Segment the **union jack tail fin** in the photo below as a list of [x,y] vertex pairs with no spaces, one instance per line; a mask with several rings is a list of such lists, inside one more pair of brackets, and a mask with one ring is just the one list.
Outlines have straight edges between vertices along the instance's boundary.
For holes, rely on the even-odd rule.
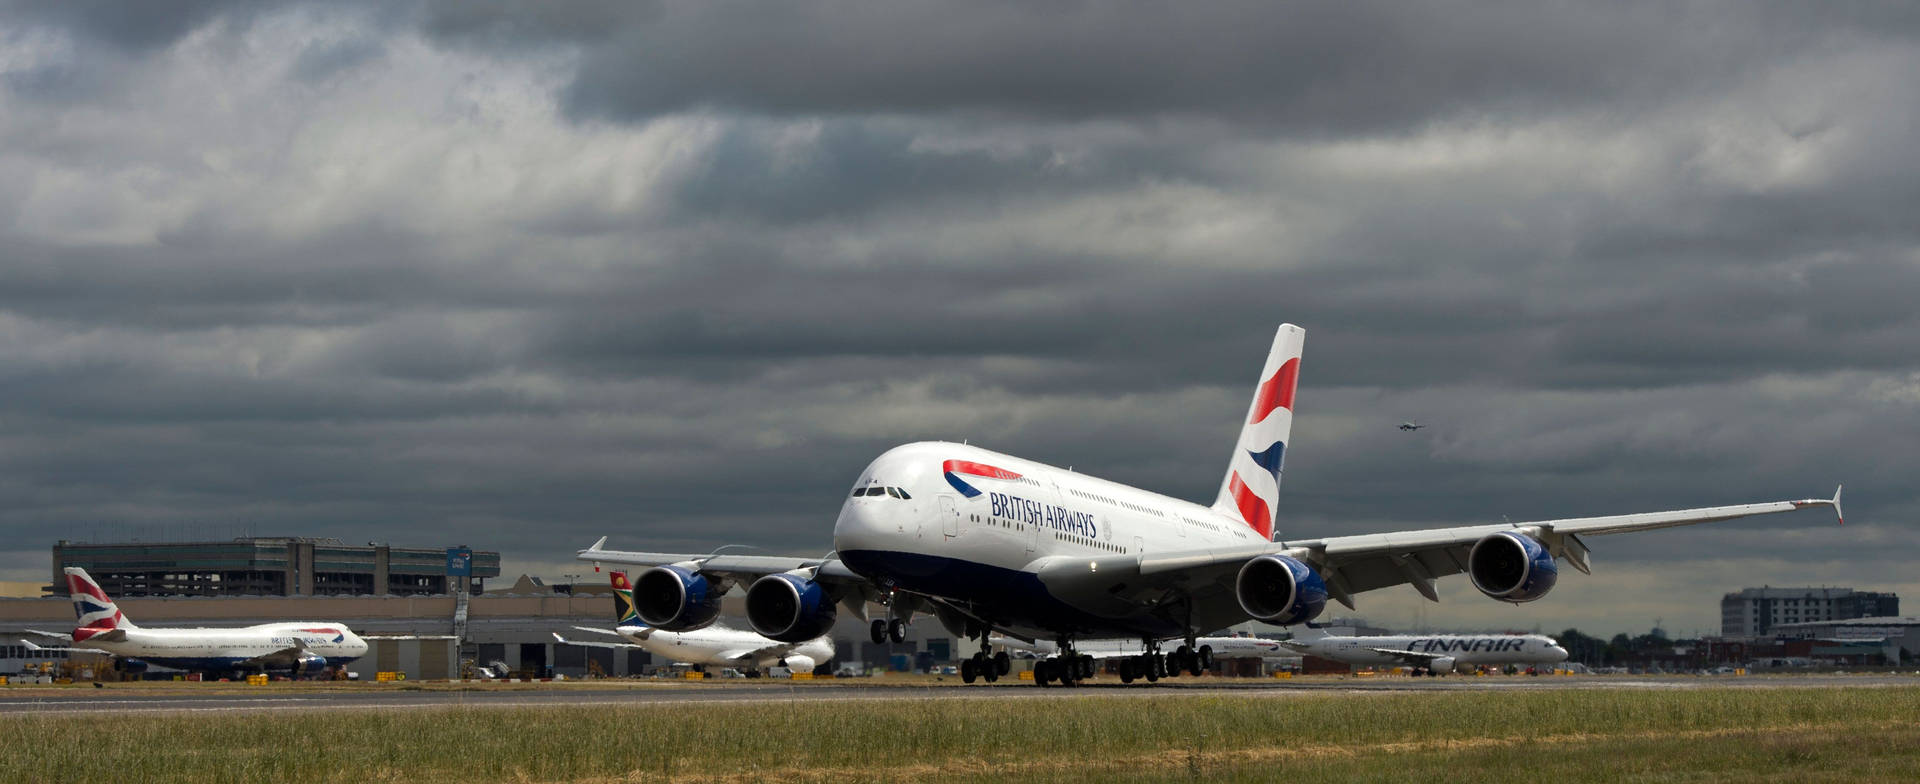
[[1253,399],[1213,509],[1220,514],[1241,521],[1270,541],[1275,536],[1275,515],[1285,447],[1290,435],[1295,394],[1304,341],[1304,329],[1291,324],[1283,324],[1279,328],[1260,376]]
[[125,616],[97,583],[80,567],[66,567],[64,571],[77,619],[71,638],[77,643],[106,632],[118,629],[133,629],[138,627]]
[[615,600],[616,626],[644,626],[645,624],[639,620],[634,602],[632,586],[624,571],[614,571],[609,574]]

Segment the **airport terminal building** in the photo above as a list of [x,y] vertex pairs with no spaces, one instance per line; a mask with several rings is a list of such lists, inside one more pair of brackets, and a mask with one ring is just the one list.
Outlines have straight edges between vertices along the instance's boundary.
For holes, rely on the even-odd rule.
[[[226,541],[91,544],[59,541],[52,548],[51,591],[62,596],[67,591],[62,569],[71,566],[83,567],[111,596],[128,598],[170,596],[263,596],[432,595],[456,592],[483,593],[485,580],[500,576],[500,553],[463,548],[405,548],[370,542],[366,546],[349,545],[337,539],[305,537],[244,537]],[[471,555],[465,573],[449,568],[449,556],[462,549]]]
[[1725,594],[1722,603],[1722,638],[1751,639],[1775,636],[1775,625],[1797,624],[1899,615],[1899,600],[1895,594],[1857,591],[1850,588],[1787,588],[1761,587]]

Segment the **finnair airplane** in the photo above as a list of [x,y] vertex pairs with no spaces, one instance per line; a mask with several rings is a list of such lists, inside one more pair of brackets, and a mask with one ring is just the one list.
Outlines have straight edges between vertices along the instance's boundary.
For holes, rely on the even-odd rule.
[[115,669],[131,672],[144,671],[148,664],[185,670],[218,673],[245,671],[282,671],[296,677],[309,676],[353,661],[366,654],[369,645],[343,624],[319,621],[280,622],[237,628],[142,628],[131,622],[82,567],[65,567],[64,571],[78,621],[70,634],[32,631],[43,636],[72,640],[78,650],[104,653],[115,657]]
[[1293,639],[1279,644],[1297,652],[1352,664],[1408,666],[1429,675],[1450,671],[1470,673],[1480,666],[1553,664],[1567,660],[1569,654],[1552,638],[1537,634],[1521,635],[1407,635],[1360,637],[1332,636],[1317,628],[1302,628]]
[[624,572],[616,571],[611,574],[615,594],[616,628],[612,630],[590,627],[574,627],[579,630],[622,637],[632,642],[620,643],[573,640],[554,633],[555,639],[563,644],[613,648],[638,648],[679,663],[739,668],[750,677],[758,677],[771,667],[782,666],[796,672],[809,672],[834,656],[835,648],[831,640],[822,636],[794,643],[775,641],[754,632],[715,627],[683,632],[664,631],[639,621],[635,612],[631,587]]
[[[981,641],[983,651],[962,665],[963,681],[997,669],[990,661],[988,633],[1055,641],[1063,652],[1037,665],[1035,683],[1070,685],[1091,674],[1093,660],[1075,647],[1079,639],[1139,638],[1148,650],[1126,665],[1137,675],[1163,667],[1199,672],[1198,636],[1251,619],[1289,627],[1318,617],[1329,597],[1351,608],[1355,594],[1403,584],[1437,602],[1436,579],[1464,571],[1478,591],[1495,600],[1518,603],[1541,599],[1557,582],[1558,558],[1587,573],[1590,553],[1582,537],[1626,533],[1822,506],[1839,507],[1839,491],[1833,497],[1614,516],[1495,524],[1351,536],[1282,538],[1275,526],[1284,455],[1293,417],[1305,330],[1283,324],[1274,339],[1215,499],[1206,506],[966,444],[914,442],[885,451],[860,473],[834,524],[831,554],[813,558],[604,550],[606,536],[577,555],[582,561],[649,566],[634,580],[637,617],[662,631],[694,630],[713,622],[727,589],[745,585],[747,616],[755,630],[774,640],[799,642],[827,632],[840,607],[866,621],[869,601],[887,607],[887,618],[872,621],[875,636],[894,635],[918,613],[933,613],[950,632]],[[1162,641],[1181,643],[1163,654]]]

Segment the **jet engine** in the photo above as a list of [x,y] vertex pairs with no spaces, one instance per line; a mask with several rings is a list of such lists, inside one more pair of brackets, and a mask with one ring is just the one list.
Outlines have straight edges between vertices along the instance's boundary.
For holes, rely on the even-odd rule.
[[296,678],[316,676],[322,674],[328,665],[328,661],[325,657],[308,652],[303,652],[295,658],[290,669],[291,675]]
[[747,590],[746,609],[749,622],[757,633],[774,640],[789,643],[802,642],[824,634],[832,627],[837,616],[836,603],[819,583],[795,573],[770,574],[757,580]]
[[665,631],[680,632],[702,628],[712,623],[720,613],[722,598],[726,589],[695,569],[677,564],[653,567],[641,573],[634,583],[633,595],[636,613],[643,622]]
[[138,674],[146,672],[150,666],[144,660],[115,657],[112,661],[112,669],[116,672],[130,674]]
[[1305,563],[1284,555],[1263,555],[1250,560],[1240,569],[1235,582],[1236,596],[1242,609],[1252,618],[1276,625],[1294,625],[1312,620],[1322,612],[1329,595],[1322,577]]
[[1482,538],[1471,548],[1468,561],[1468,572],[1475,587],[1488,597],[1517,604],[1541,598],[1549,592],[1557,580],[1557,566],[1552,555],[1543,543],[1533,537],[1513,531],[1501,531]]

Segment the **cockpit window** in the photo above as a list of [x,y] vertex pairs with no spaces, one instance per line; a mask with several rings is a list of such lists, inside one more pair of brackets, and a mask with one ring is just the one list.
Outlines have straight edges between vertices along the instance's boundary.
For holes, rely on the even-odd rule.
[[899,489],[892,487],[886,488],[888,494],[895,498],[901,498],[901,493]]
[[867,488],[866,495],[870,497],[878,496],[882,496],[886,494],[886,490],[884,487],[876,486],[874,487]]
[[911,498],[910,494],[903,488],[894,488],[899,498],[906,500],[910,500]]

